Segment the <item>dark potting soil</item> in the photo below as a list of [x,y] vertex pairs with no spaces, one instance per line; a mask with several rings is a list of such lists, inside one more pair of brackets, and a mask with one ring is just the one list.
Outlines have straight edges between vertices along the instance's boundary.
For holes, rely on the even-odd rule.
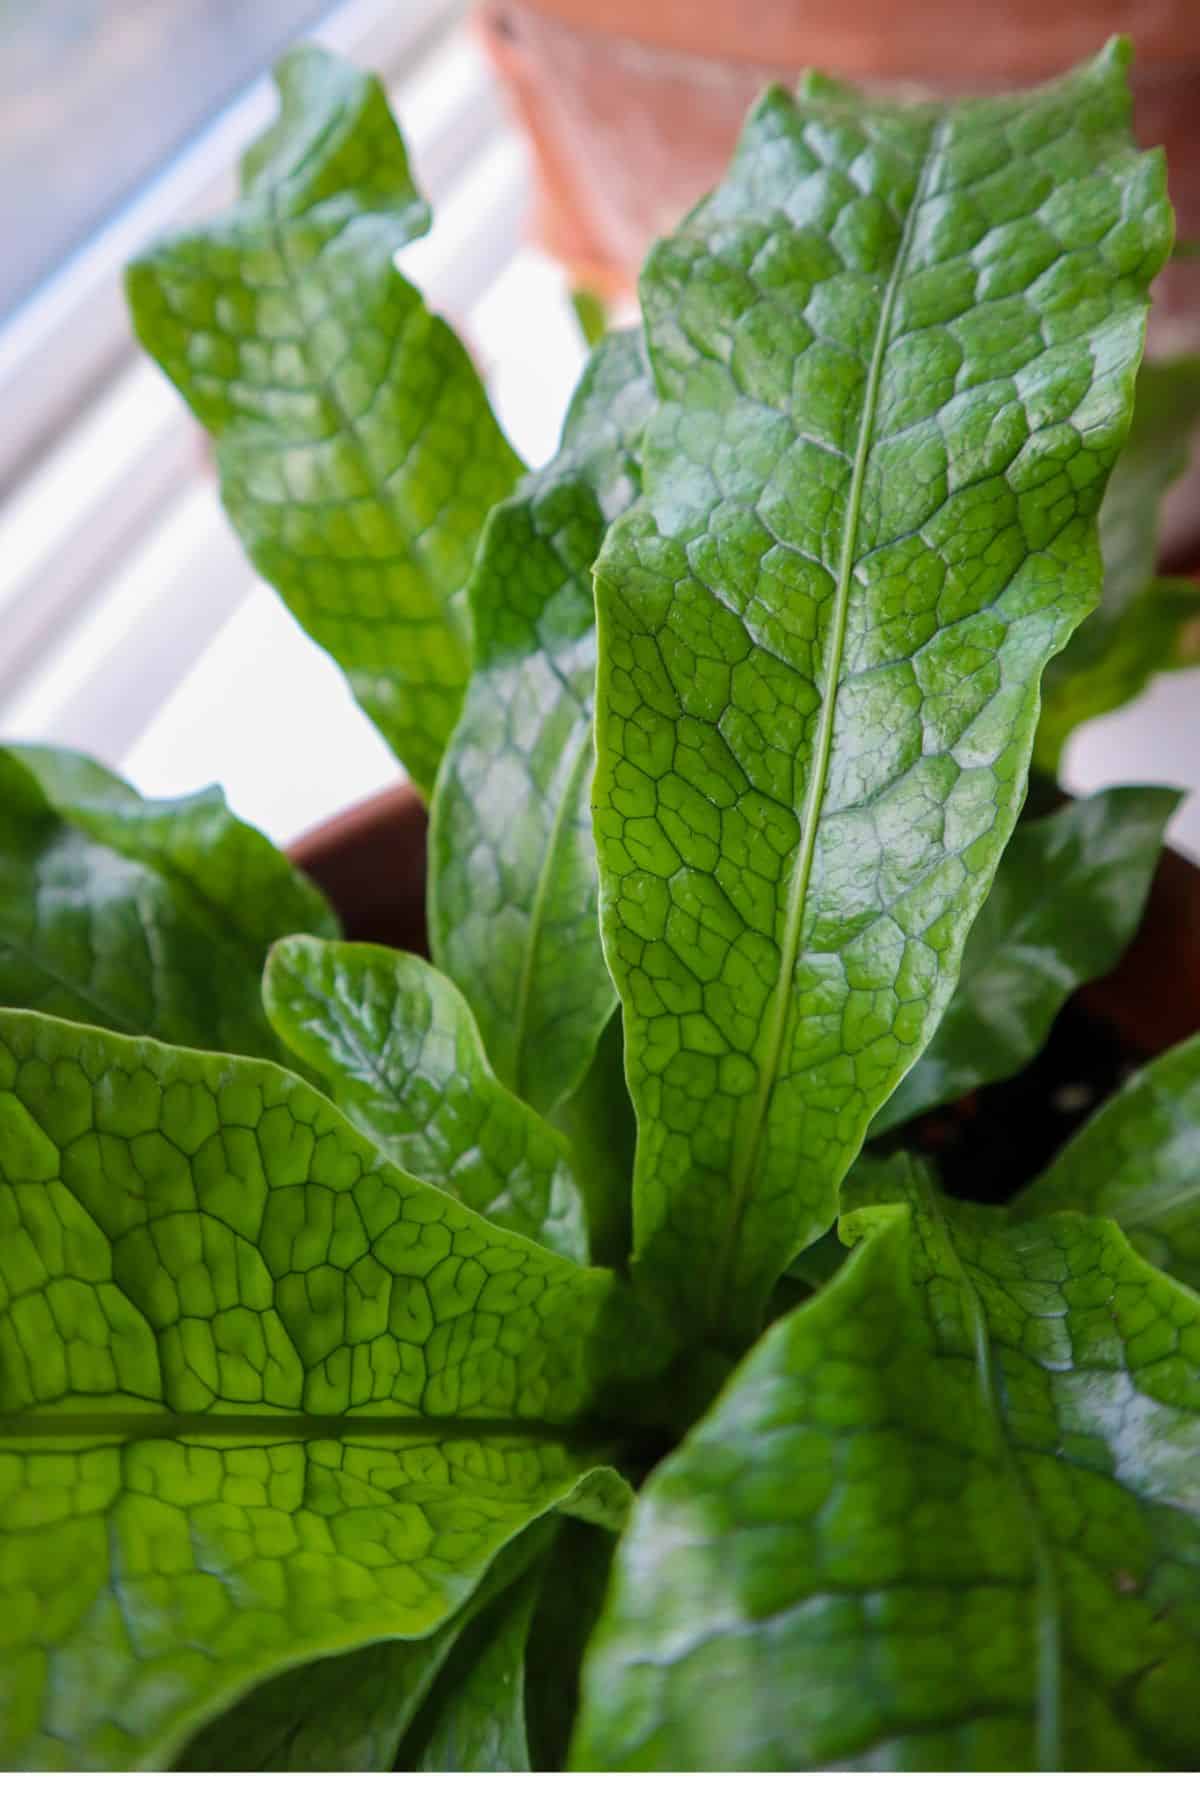
[[1126,1082],[1144,1059],[1130,1053],[1111,1026],[1071,1002],[1061,1012],[1041,1053],[1013,1079],[986,1087],[908,1123],[871,1146],[880,1151],[906,1149],[932,1157],[945,1190],[956,1199],[1002,1205],[1038,1175],[1090,1114]]

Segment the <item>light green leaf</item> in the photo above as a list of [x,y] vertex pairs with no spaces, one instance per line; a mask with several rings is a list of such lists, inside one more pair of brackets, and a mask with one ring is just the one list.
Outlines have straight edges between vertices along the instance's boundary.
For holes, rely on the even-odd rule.
[[0,750],[0,1006],[21,1007],[184,1045],[278,1057],[278,1044],[264,1017],[260,991],[264,962],[272,941],[282,930],[335,934],[338,924],[323,897],[265,838],[230,812],[217,788],[175,801],[148,801],[100,766],[72,753],[22,749]]
[[1158,547],[1159,516],[1164,495],[1188,465],[1190,440],[1200,424],[1200,357],[1143,366],[1138,379],[1133,424],[1101,508],[1099,523],[1105,577],[1100,604],[1067,646],[1047,667],[1042,683],[1042,711],[1035,742],[1035,761],[1052,774],[1058,766],[1067,737],[1080,723],[1132,701],[1156,672],[1186,666],[1200,655],[1196,631],[1187,629],[1200,613],[1200,590],[1192,583],[1154,579]]
[[958,985],[929,1046],[873,1123],[872,1134],[882,1133],[927,1110],[1018,1072],[1042,1049],[1061,1006],[1076,988],[1107,973],[1116,963],[1139,924],[1168,822],[1182,796],[1170,788],[1114,788],[1068,804],[1046,818],[1019,826],[1001,860],[994,884],[967,938]]
[[1014,1227],[997,1210],[956,1206],[931,1197],[917,1212],[880,1224],[827,1289],[775,1326],[738,1371],[709,1416],[651,1477],[617,1555],[613,1587],[586,1666],[577,1766],[615,1770],[1010,1769],[1194,1769],[1200,1757],[1200,1582],[1196,1471],[1200,1464],[1200,1300],[1143,1263],[1112,1224],[1071,1215]]
[[411,1762],[406,1755],[402,1765],[428,1773],[515,1773],[531,1771],[525,1712],[525,1654],[543,1573],[538,1567],[523,1576],[484,1612],[457,1644],[428,1704],[430,1713],[419,1755]]
[[739,1343],[753,1330],[775,1276],[831,1222],[837,1189],[874,1115],[924,1048],[953,989],[965,938],[1023,800],[1042,668],[1094,602],[1101,584],[1094,513],[1128,424],[1149,280],[1168,253],[1171,226],[1160,156],[1132,148],[1124,49],[1118,44],[1061,82],[1027,95],[903,108],[809,77],[795,98],[773,89],[750,116],[727,179],[651,257],[641,285],[649,353],[662,401],[643,442],[644,498],[611,532],[596,575],[600,636],[596,812],[606,949],[625,1009],[627,1067],[639,1124],[634,1245],[641,1276],[685,1331]]
[[531,1527],[505,1548],[463,1608],[429,1637],[413,1641],[381,1641],[345,1655],[303,1664],[253,1690],[225,1714],[213,1720],[187,1745],[174,1766],[179,1771],[391,1772],[401,1743],[464,1630],[546,1547],[550,1526],[545,1522]]
[[216,440],[223,499],[249,556],[314,639],[340,663],[357,697],[421,789],[430,789],[444,743],[457,716],[470,664],[470,623],[464,593],[479,532],[489,509],[509,492],[521,466],[503,439],[463,347],[393,266],[394,253],[428,228],[428,210],[412,184],[405,152],[380,83],[316,47],[303,47],[278,64],[281,117],[243,165],[242,198],[226,216],[173,237],[131,266],[127,287],[136,333]]
[[268,1017],[289,1049],[319,1073],[342,1112],[400,1167],[458,1198],[479,1214],[580,1261],[587,1259],[587,1224],[563,1137],[494,1079],[468,1007],[453,985],[421,958],[370,945],[334,945],[301,936],[276,944],[268,963],[263,992]]
[[607,525],[629,505],[638,489],[637,445],[653,397],[638,333],[606,338],[590,359],[566,420],[561,451],[545,469],[528,477],[488,521],[470,590],[475,627],[475,663],[461,717],[448,747],[430,818],[429,928],[434,958],[466,996],[499,1080],[546,1114],[580,1084],[617,1000],[599,940],[596,864],[590,812],[596,644],[591,572]]
[[1013,1203],[1018,1217],[1040,1217],[1065,1209],[1114,1219],[1143,1256],[1193,1288],[1200,1289],[1200,1035],[1173,1048],[1138,1071],[1114,1097],[1088,1119],[1047,1170]]
[[610,1273],[584,1269],[486,1221],[392,1166],[317,1091],[272,1065],[178,1050],[25,1014],[0,1012],[0,1609],[5,1625],[0,1707],[0,1767],[137,1768],[167,1765],[190,1735],[253,1686],[299,1663],[385,1638],[424,1638],[461,1608],[504,1543],[572,1495],[606,1456],[612,1428],[589,1425],[616,1379],[637,1386],[664,1360],[657,1336]]

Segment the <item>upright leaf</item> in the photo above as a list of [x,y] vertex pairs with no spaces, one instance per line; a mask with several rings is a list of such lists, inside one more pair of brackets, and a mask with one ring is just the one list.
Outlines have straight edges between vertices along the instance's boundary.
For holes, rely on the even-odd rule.
[[519,470],[463,348],[394,267],[394,253],[428,228],[428,209],[412,184],[405,152],[380,83],[321,50],[306,46],[287,55],[277,68],[281,117],[244,161],[241,199],[226,216],[173,237],[131,266],[127,286],[136,333],[216,440],[223,499],[251,559],[311,635],[343,668],[358,699],[421,788],[430,789],[445,741],[457,715],[470,665],[470,624],[463,595],[480,529],[491,506],[508,494]]
[[263,1013],[260,989],[266,953],[280,930],[335,934],[338,925],[322,896],[263,836],[230,813],[218,788],[175,801],[148,801],[96,763],[68,752],[0,749],[0,1003],[188,1046],[278,1057],[278,1046]]
[[586,1422],[616,1378],[638,1384],[663,1360],[656,1336],[611,1274],[581,1268],[476,1216],[456,1200],[397,1171],[317,1091],[272,1065],[173,1049],[24,1013],[0,1012],[0,1615],[4,1618],[0,1767],[128,1768],[165,1766],[197,1728],[256,1684],[309,1658],[340,1654],[381,1638],[425,1638],[463,1605],[502,1546],[552,1507],[567,1503],[604,1455],[608,1436]]
[[565,1768],[571,1734],[578,1709],[580,1671],[583,1655],[601,1610],[611,1570],[614,1542],[612,1536],[567,1520],[558,1527],[549,1551],[537,1607],[530,1632],[525,1671],[525,1695],[530,1761],[537,1772],[559,1771]]
[[428,1704],[430,1716],[415,1760],[404,1758],[403,1765],[428,1773],[528,1773],[531,1768],[525,1711],[525,1654],[543,1572],[540,1568],[527,1573],[484,1612],[458,1642]]
[[605,1028],[583,1082],[554,1110],[552,1121],[568,1140],[572,1166],[583,1194],[588,1222],[590,1261],[607,1266],[624,1267],[630,1250],[632,1180],[636,1145],[636,1123],[625,1079],[622,1019],[618,1010]]
[[344,1655],[302,1664],[263,1684],[200,1731],[185,1747],[173,1766],[179,1771],[391,1772],[402,1741],[461,1636],[485,1606],[503,1594],[539,1552],[544,1552],[550,1527],[545,1522],[528,1529],[503,1550],[466,1604],[429,1637],[411,1641],[380,1641]]
[[611,532],[596,575],[599,624],[597,827],[607,954],[624,1002],[628,1071],[639,1123],[635,1243],[642,1276],[685,1329],[739,1342],[753,1329],[774,1278],[831,1221],[838,1185],[870,1121],[928,1041],[956,980],[963,944],[1022,802],[1043,669],[1100,589],[1095,513],[1128,422],[1149,282],[1171,240],[1161,158],[1132,149],[1124,50],[1117,45],[1063,81],[1026,95],[906,109],[810,76],[795,98],[774,89],[749,118],[727,179],[651,257],[642,282],[648,349],[662,401],[644,438],[644,499]]
[[1099,605],[1065,649],[1047,666],[1042,685],[1042,710],[1035,742],[1035,759],[1053,774],[1068,736],[1078,724],[1132,701],[1156,672],[1184,666],[1200,654],[1194,623],[1200,613],[1200,588],[1188,582],[1155,578],[1162,497],[1187,467],[1190,440],[1200,425],[1200,357],[1144,366],[1139,373],[1131,434],[1116,466],[1098,518],[1105,577]]
[[269,961],[263,993],[268,1016],[288,1048],[320,1074],[341,1110],[399,1166],[453,1195],[477,1212],[579,1261],[587,1257],[587,1223],[562,1136],[503,1087],[491,1072],[471,1013],[455,987],[421,958],[369,945],[331,945],[312,938],[293,938],[277,944]]
[[1140,921],[1168,822],[1181,797],[1173,789],[1114,788],[1071,803],[1047,817],[1018,827],[1000,862],[995,881],[966,941],[958,985],[927,1049],[876,1118],[872,1133],[884,1132],[914,1116],[1022,1069],[1042,1048],[1063,1002],[1082,984],[1106,974],[1118,960]]
[[1200,1463],[1200,1300],[1145,1265],[1111,1223],[1068,1216],[1014,1228],[998,1213],[929,1199],[913,1216],[886,1214],[832,1285],[777,1325],[747,1359],[708,1417],[649,1481],[616,1559],[615,1582],[585,1670],[578,1766],[619,1770],[1007,1769],[1193,1769],[1200,1758],[1200,1583],[1196,1471]]
[[431,816],[429,926],[435,959],[465,994],[499,1079],[540,1111],[548,1112],[580,1083],[617,1001],[599,939],[595,855],[590,812],[596,650],[592,571],[607,525],[629,505],[638,489],[637,448],[652,398],[639,332],[605,338],[590,359],[566,420],[561,451],[544,470],[529,476],[489,520],[470,588],[475,630],[475,665],[460,720],[449,745]]
[[1166,1052],[1135,1074],[1119,1093],[1089,1118],[1051,1165],[1013,1204],[1019,1217],[1040,1217],[1060,1211],[1075,1211],[1114,1219],[1148,1261],[1200,1290],[1200,1037],[1194,1037]]

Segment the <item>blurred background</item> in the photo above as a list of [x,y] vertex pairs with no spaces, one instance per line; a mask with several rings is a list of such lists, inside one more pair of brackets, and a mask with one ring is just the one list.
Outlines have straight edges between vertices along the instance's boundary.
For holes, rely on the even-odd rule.
[[[713,181],[746,107],[766,81],[812,63],[902,93],[972,91],[1049,74],[1096,48],[1113,29],[1130,30],[1138,46],[1137,124],[1144,143],[1166,142],[1181,232],[1200,239],[1200,0],[998,0],[968,13],[952,0],[536,0],[533,5],[487,0],[473,14],[457,0],[0,0],[0,738],[65,742],[115,765],[148,794],[175,794],[219,780],[236,810],[282,841],[397,778],[393,758],[350,700],[340,676],[251,572],[220,512],[209,458],[182,405],[132,343],[120,291],[122,264],[151,238],[230,201],[237,155],[272,115],[271,61],[294,40],[311,36],[383,75],[436,219],[432,235],[403,253],[399,264],[470,343],[515,446],[532,463],[549,455],[586,349],[570,296],[580,286],[627,310],[633,273],[648,241]],[[1200,671],[1163,677],[1134,705],[1075,734],[1066,779],[1081,792],[1119,780],[1163,780],[1200,791]],[[1200,349],[1200,260],[1171,268],[1154,315],[1157,353]],[[1200,567],[1200,483],[1181,483],[1171,508],[1170,551],[1176,566]],[[1200,792],[1176,818],[1173,840],[1200,856]]]

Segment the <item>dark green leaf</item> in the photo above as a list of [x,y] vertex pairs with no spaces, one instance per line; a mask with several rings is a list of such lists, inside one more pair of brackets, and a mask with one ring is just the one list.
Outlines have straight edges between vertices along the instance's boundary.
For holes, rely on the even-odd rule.
[[1133,1076],[1123,1089],[1083,1125],[1047,1171],[1014,1203],[1019,1216],[1038,1217],[1066,1209],[1111,1218],[1119,1224],[1142,1255],[1177,1278],[1200,1290],[1200,1037],[1195,1037],[1163,1054]]
[[267,840],[229,811],[218,788],[176,801],[148,801],[94,762],[67,752],[0,750],[0,1003],[188,1046],[278,1057],[278,1045],[263,1013],[260,989],[266,953],[281,930],[335,934],[338,925],[322,896]]
[[636,1142],[636,1123],[625,1080],[623,1032],[619,1010],[609,1019],[583,1083],[556,1108],[551,1121],[568,1140],[571,1164],[584,1197],[588,1220],[591,1262],[622,1268],[628,1260],[631,1226],[631,1195]]
[[1200,654],[1195,631],[1186,630],[1200,612],[1200,588],[1180,581],[1154,581],[1162,497],[1187,467],[1190,440],[1200,424],[1200,358],[1142,366],[1129,440],[1117,463],[1099,518],[1104,580],[1100,604],[1063,651],[1046,668],[1035,752],[1038,765],[1052,773],[1057,767],[1067,738],[1076,725],[1133,700],[1156,672],[1185,666]]
[[1200,1757],[1200,1589],[1196,1471],[1200,1464],[1200,1300],[1143,1263],[1111,1223],[1068,1215],[1015,1227],[995,1210],[955,1206],[930,1197],[915,1214],[856,1214],[872,1231],[831,1286],[778,1324],[744,1363],[709,1416],[649,1481],[618,1554],[611,1596],[586,1666],[577,1766],[617,1770],[1006,1769],[1194,1769]]
[[394,252],[428,229],[428,210],[412,185],[403,145],[379,82],[313,46],[291,52],[278,66],[281,117],[243,165],[242,198],[223,218],[179,234],[133,265],[127,282],[136,332],[217,442],[223,499],[251,559],[313,637],[341,664],[357,697],[421,788],[429,790],[462,698],[470,663],[470,625],[464,593],[479,532],[490,507],[509,492],[521,466],[501,435],[463,347],[394,268]]
[[[425,1637],[460,1609],[503,1544],[560,1502],[590,1508],[587,1475],[607,1459],[606,1441],[584,1422],[617,1378],[636,1387],[664,1361],[656,1335],[609,1272],[586,1270],[480,1218],[452,1198],[399,1172],[313,1088],[269,1064],[180,1050],[10,1011],[0,1014],[0,1593],[6,1651],[0,1697],[0,1767],[129,1768],[167,1765],[194,1730],[255,1685],[305,1659],[341,1653],[382,1638]],[[615,1475],[594,1502],[612,1507]]]
[[536,1567],[514,1584],[474,1622],[455,1647],[428,1704],[429,1717],[414,1728],[421,1739],[415,1759],[406,1750],[401,1765],[429,1773],[527,1773],[531,1768],[525,1714],[525,1653],[543,1571]]
[[499,1079],[541,1112],[548,1112],[580,1083],[617,1001],[599,938],[595,857],[590,813],[596,644],[591,572],[607,525],[629,505],[639,485],[636,450],[652,395],[638,333],[625,333],[605,340],[590,358],[564,427],[562,450],[546,469],[528,478],[488,522],[470,591],[475,627],[475,665],[460,720],[448,747],[431,815],[429,927],[435,959],[466,996]]
[[569,1742],[578,1707],[580,1667],[583,1655],[603,1604],[613,1557],[614,1539],[605,1533],[566,1521],[559,1527],[550,1550],[528,1645],[526,1668],[526,1712],[531,1760],[535,1771],[557,1771],[565,1767]]
[[328,944],[312,938],[293,938],[275,945],[263,984],[267,1015],[290,1050],[319,1073],[340,1109],[400,1167],[460,1199],[478,1213],[580,1261],[587,1257],[587,1226],[582,1201],[568,1165],[566,1140],[494,1079],[468,1007],[451,983],[421,958],[369,945]]
[[1114,788],[1071,803],[1042,820],[1019,826],[1002,858],[993,887],[967,938],[958,985],[928,1048],[875,1120],[873,1134],[884,1132],[925,1111],[1017,1072],[1039,1052],[1063,1003],[1076,988],[1107,973],[1115,965],[1140,921],[1168,822],[1181,797],[1174,789]]
[[639,1122],[634,1265],[686,1333],[744,1341],[778,1273],[831,1223],[837,1190],[871,1120],[926,1044],[955,985],[963,943],[1022,803],[1043,666],[1097,599],[1100,581],[1095,514],[1128,425],[1149,281],[1170,248],[1162,159],[1132,148],[1124,49],[1116,44],[1069,78],[1028,95],[904,108],[810,77],[795,99],[774,89],[751,115],[727,179],[651,257],[642,285],[648,351],[662,400],[644,439],[644,499],[611,532],[596,575],[600,633],[596,812],[607,954],[624,1003],[628,1071]]

